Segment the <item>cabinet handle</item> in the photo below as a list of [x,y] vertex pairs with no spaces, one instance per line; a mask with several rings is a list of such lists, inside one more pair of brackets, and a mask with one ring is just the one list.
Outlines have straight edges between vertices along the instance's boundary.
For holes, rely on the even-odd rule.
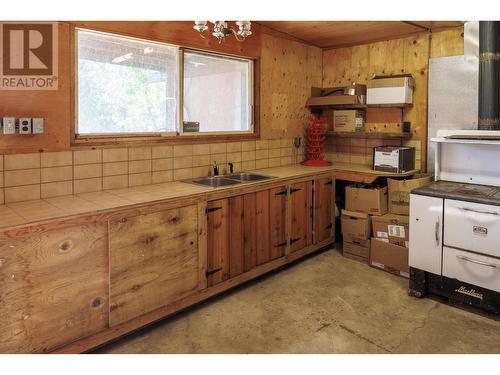
[[294,238],[296,239],[291,239],[290,242],[290,244],[292,244],[300,240],[302,238]]
[[324,228],[326,229],[331,229],[333,226],[333,224],[331,223]]
[[290,188],[290,193],[292,194],[301,190],[303,189],[299,188]]
[[439,232],[440,224],[439,217],[438,217],[436,222],[435,225],[435,237],[436,245],[439,245]]
[[206,272],[206,277],[207,277],[222,270],[222,268],[218,268],[213,270],[207,271]]
[[333,184],[333,180],[328,181],[330,182],[325,183],[325,185],[332,185]]
[[464,210],[462,211],[473,212],[482,214],[495,215],[500,215],[500,212],[490,211],[477,210],[465,207],[459,207],[459,209]]
[[283,190],[283,191],[275,193],[275,195],[287,195],[287,190]]
[[495,264],[472,259],[468,257],[460,255],[456,255],[457,258],[473,263],[477,264],[494,268],[499,268],[500,270],[500,265]]
[[211,212],[218,211],[216,210],[220,210],[223,208],[221,207],[214,207],[210,208],[206,208],[206,212],[207,214]]
[[287,241],[286,241],[279,243],[273,246],[276,248],[278,248],[286,245],[287,243]]

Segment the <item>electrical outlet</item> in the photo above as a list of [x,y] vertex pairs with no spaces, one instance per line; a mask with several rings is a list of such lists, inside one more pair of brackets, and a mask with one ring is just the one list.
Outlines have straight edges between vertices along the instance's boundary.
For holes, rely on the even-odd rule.
[[13,117],[3,117],[3,134],[15,134],[15,118]]
[[19,121],[19,134],[30,134],[32,133],[31,128],[31,118],[20,118]]
[[44,133],[44,118],[33,118],[32,121],[32,133],[35,134],[40,134]]

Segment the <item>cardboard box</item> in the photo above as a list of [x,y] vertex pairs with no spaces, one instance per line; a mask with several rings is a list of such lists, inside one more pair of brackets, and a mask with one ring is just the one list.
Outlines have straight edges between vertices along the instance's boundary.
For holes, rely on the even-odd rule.
[[365,115],[364,111],[356,110],[334,110],[333,113],[333,130],[338,131],[349,132],[362,131],[364,130],[365,120]]
[[343,209],[341,212],[341,230],[344,237],[348,236],[353,237],[359,239],[369,239],[371,236],[371,220],[369,215],[365,213],[345,210]]
[[347,186],[346,189],[345,200],[346,200],[345,204],[346,210],[362,212],[379,216],[387,213],[387,198],[388,192],[387,187],[361,187]]
[[376,78],[368,81],[367,86],[367,104],[411,104],[413,97],[413,89],[415,84],[413,78],[408,76],[402,77]]
[[380,240],[401,246],[408,247],[409,233],[409,216],[397,215],[390,213],[382,216],[373,216],[372,221],[373,237],[374,237]]
[[413,178],[400,180],[392,179],[387,178],[388,190],[388,204],[390,213],[404,215],[409,215],[409,196],[411,190],[424,186],[432,182],[433,178],[431,175],[421,174],[413,175]]
[[343,256],[352,259],[365,263],[368,263],[370,255],[370,248],[371,242],[369,239],[361,240],[347,236],[345,236],[343,243]]
[[379,146],[373,148],[373,169],[375,170],[398,173],[410,171],[415,169],[415,147],[393,146]]
[[409,278],[408,250],[407,248],[379,240],[373,237],[371,240],[370,253],[369,251],[370,257],[369,264],[375,268],[379,268],[391,273],[408,278]]

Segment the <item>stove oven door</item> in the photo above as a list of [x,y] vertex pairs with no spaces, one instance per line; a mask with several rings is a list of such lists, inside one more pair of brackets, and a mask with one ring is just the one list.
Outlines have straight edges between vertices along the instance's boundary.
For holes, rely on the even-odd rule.
[[446,199],[444,213],[444,245],[471,251],[500,258],[500,207],[496,206]]

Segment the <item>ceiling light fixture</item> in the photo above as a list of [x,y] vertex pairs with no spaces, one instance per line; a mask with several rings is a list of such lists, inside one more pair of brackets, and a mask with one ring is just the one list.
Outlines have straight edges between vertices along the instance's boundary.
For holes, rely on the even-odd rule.
[[[241,42],[245,40],[248,36],[252,35],[251,28],[251,21],[236,21],[235,23],[238,28],[237,32],[234,28],[228,27],[227,21],[211,21],[213,24],[212,34],[218,41],[220,43],[224,40],[226,36],[233,34],[237,40]],[[208,30],[207,21],[194,21],[195,26],[194,24],[193,28],[199,32],[202,37],[205,37],[203,33]]]

